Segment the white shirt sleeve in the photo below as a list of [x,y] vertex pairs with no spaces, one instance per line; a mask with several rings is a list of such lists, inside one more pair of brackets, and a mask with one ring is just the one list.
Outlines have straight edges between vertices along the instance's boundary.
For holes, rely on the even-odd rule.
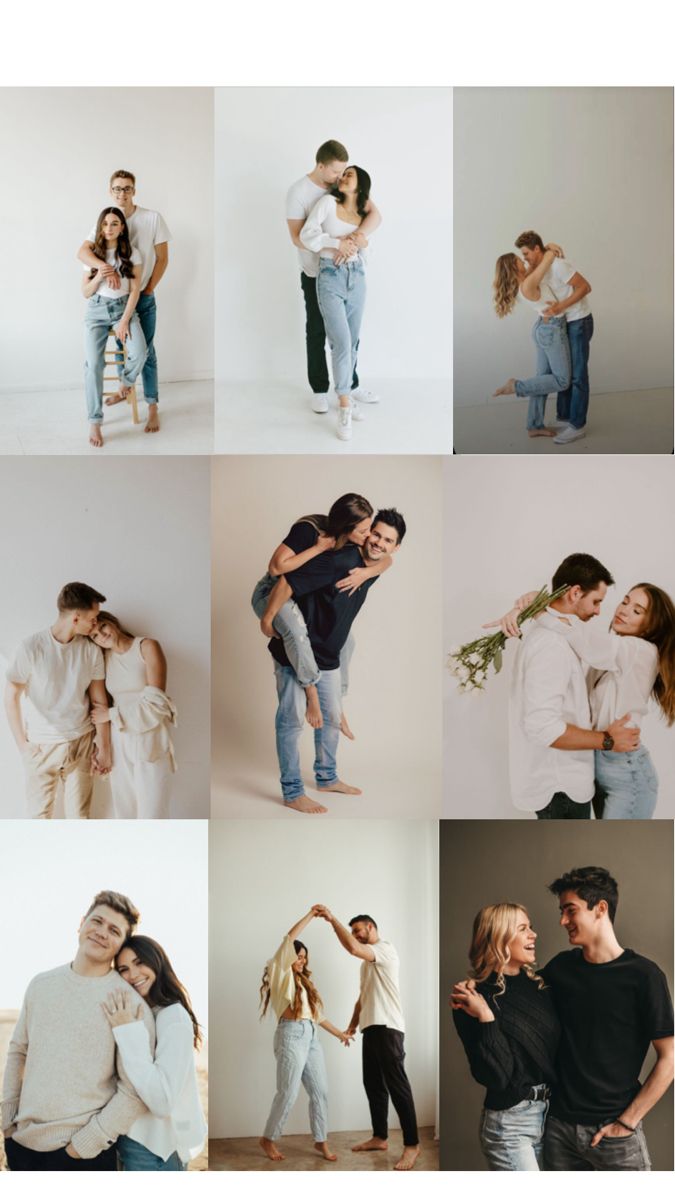
[[568,284],[572,277],[578,269],[570,263],[567,259],[556,257],[553,262],[554,276],[562,283]]
[[327,248],[337,249],[339,245],[339,239],[324,232],[323,226],[331,210],[331,206],[335,208],[335,199],[329,195],[319,199],[311,211],[300,233],[300,239],[306,248],[317,253],[321,250]]
[[169,229],[161,214],[157,212],[157,223],[154,235],[154,244],[155,246],[161,243],[169,242],[171,239],[171,234]]
[[286,218],[294,220],[306,218],[306,209],[299,192],[297,184],[293,184],[288,191],[286,199]]
[[565,731],[567,723],[562,716],[569,679],[569,657],[564,642],[554,634],[545,643],[541,643],[528,655],[523,674],[523,692],[522,725],[525,736],[536,744],[550,747]]
[[159,1012],[156,1026],[157,1040],[153,1060],[148,1032],[141,1020],[115,1027],[113,1033],[124,1068],[137,1094],[152,1114],[158,1116],[170,1116],[193,1068],[193,1029],[188,1014],[179,1004]]
[[32,663],[27,648],[26,643],[22,643],[18,649],[12,662],[6,672],[6,678],[9,682],[26,685],[30,679]]
[[92,680],[105,680],[105,666],[103,654],[101,648],[93,643],[91,643],[93,652],[92,657]]

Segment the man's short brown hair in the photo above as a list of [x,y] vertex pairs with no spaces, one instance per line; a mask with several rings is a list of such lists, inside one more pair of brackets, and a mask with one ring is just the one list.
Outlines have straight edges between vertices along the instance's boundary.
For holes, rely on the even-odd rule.
[[104,602],[106,597],[88,585],[80,582],[72,582],[64,585],[57,598],[57,606],[59,613],[78,610],[87,611],[92,609],[95,604]]
[[331,139],[322,144],[316,152],[316,164],[326,165],[334,161],[345,162],[349,162],[349,157],[347,149],[340,142]]
[[135,188],[136,178],[132,172],[125,170],[117,170],[112,175],[110,179],[110,187],[112,187],[113,181],[117,178],[129,179]]
[[105,906],[120,914],[125,920],[128,926],[128,935],[132,934],[140,919],[140,914],[129,898],[122,894],[107,889],[96,894],[85,915],[85,920],[97,906]]
[[545,246],[542,239],[539,234],[531,230],[522,233],[518,238],[515,243],[516,248],[521,249],[525,247],[530,249],[539,248],[543,253],[545,250]]

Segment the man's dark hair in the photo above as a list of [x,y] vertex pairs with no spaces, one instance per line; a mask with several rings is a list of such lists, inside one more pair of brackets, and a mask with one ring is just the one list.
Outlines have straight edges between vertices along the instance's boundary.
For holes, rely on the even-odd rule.
[[396,530],[398,539],[397,545],[400,545],[406,533],[406,524],[403,517],[396,508],[378,510],[373,521],[373,527],[379,521],[383,522]]
[[330,139],[322,144],[318,149],[316,153],[316,163],[326,165],[334,161],[338,161],[342,163],[348,162],[349,158],[347,150],[338,140]]
[[57,598],[57,605],[59,613],[77,610],[87,611],[93,608],[95,604],[104,602],[106,597],[88,585],[80,582],[72,582],[64,585]]
[[517,239],[515,243],[516,248],[521,249],[525,247],[530,249],[539,248],[543,253],[546,249],[542,239],[539,234],[534,231],[530,230],[522,233]]
[[582,553],[569,555],[558,567],[552,579],[552,587],[553,591],[565,586],[579,586],[584,594],[596,588],[603,581],[608,587],[615,582],[610,572],[597,559],[590,555]]
[[557,896],[568,891],[572,891],[585,901],[589,909],[593,909],[600,900],[606,900],[610,921],[614,923],[618,902],[618,884],[605,868],[590,866],[581,868],[574,868],[549,884],[549,891]]
[[370,916],[365,914],[361,914],[356,916],[349,921],[350,928],[357,923],[366,922],[372,924],[377,930],[377,924],[374,919]]

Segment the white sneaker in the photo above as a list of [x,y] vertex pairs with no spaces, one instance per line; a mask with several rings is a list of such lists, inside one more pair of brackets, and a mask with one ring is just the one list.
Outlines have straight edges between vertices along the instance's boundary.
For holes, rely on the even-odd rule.
[[352,432],[352,411],[351,407],[338,407],[337,420],[337,437],[344,441],[351,440]]
[[329,411],[328,395],[327,391],[326,393],[312,393],[312,397],[311,406],[313,411],[318,414],[323,414]]
[[578,429],[569,424],[553,439],[555,444],[566,444],[586,437],[585,428]]
[[557,418],[550,422],[550,427],[562,430],[567,428],[570,424],[569,419],[561,419]]
[[353,399],[364,404],[372,404],[380,402],[380,397],[373,392],[359,386],[359,387],[353,390],[351,394]]
[[352,402],[351,406],[352,416],[352,420],[359,422],[365,420],[365,414],[362,410],[357,400],[356,401],[352,394]]

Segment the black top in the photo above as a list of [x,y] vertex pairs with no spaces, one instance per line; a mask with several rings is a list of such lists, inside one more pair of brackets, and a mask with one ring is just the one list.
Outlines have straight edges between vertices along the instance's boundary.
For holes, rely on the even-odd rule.
[[495,1017],[495,1021],[482,1023],[462,1010],[453,1010],[455,1025],[464,1045],[473,1078],[487,1088],[485,1108],[500,1110],[512,1107],[527,1098],[532,1087],[543,1083],[551,1085],[555,1082],[555,1059],[560,1033],[559,1025],[550,987],[543,988],[521,971],[517,976],[504,976],[506,992],[495,996],[496,978],[494,974],[487,980],[477,985],[478,991],[487,1001]]
[[[379,577],[370,578],[351,596],[336,589],[335,583],[346,576],[352,568],[365,565],[359,548],[351,542],[338,550],[326,551],[285,576],[306,622],[310,641],[318,667],[323,670],[337,669],[340,664],[340,653],[348,637],[353,620],[365,601],[368,589]],[[296,554],[316,544],[317,530],[305,520],[295,524],[284,541]],[[267,646],[275,660],[282,666],[290,666],[282,640],[274,637]]]
[[650,1041],[673,1035],[673,1010],[665,976],[656,964],[626,948],[618,958],[606,963],[588,963],[581,949],[575,948],[558,954],[541,973],[551,985],[562,1026],[562,1035],[557,1063],[558,1085],[552,1103],[552,1112],[561,1119],[577,1124],[592,1125],[610,1123],[628,1106],[640,1088],[639,1075]]

